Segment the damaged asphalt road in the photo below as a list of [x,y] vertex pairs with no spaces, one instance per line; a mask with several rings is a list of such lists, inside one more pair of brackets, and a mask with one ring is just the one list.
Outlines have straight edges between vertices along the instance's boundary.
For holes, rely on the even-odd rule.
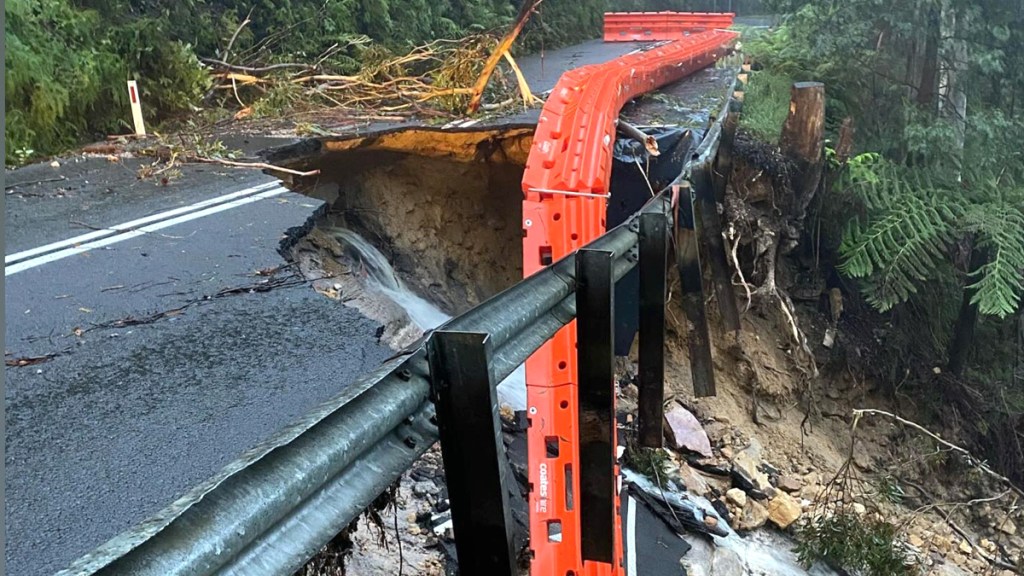
[[[285,265],[277,250],[284,230],[303,224],[320,203],[298,195],[285,193],[18,272],[6,278],[6,360],[36,359],[6,372],[6,560],[9,573],[29,576],[52,573],[159,510],[250,448],[379,364],[391,351],[376,342],[377,325],[350,309],[315,293]],[[121,204],[102,200],[103,190],[59,197],[29,197],[46,208],[8,200],[6,210],[8,254],[89,231],[64,227],[73,219],[107,226],[272,180],[252,172],[233,172],[230,177],[197,176],[193,186],[125,194]]]

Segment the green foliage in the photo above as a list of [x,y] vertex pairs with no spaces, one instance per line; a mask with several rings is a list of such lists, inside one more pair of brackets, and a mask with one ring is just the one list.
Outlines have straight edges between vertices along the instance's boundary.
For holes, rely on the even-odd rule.
[[793,81],[785,75],[771,71],[759,71],[751,74],[744,95],[744,108],[739,125],[765,142],[778,142],[783,124],[788,115],[790,99],[790,91]]
[[863,280],[862,287],[868,302],[883,312],[909,299],[925,284],[948,272],[949,254],[958,240],[969,234],[977,239],[975,249],[985,250],[990,257],[980,269],[968,271],[969,286],[974,292],[972,299],[981,313],[1003,317],[1013,313],[1020,304],[1024,280],[1024,190],[1006,174],[994,177],[983,172],[959,182],[934,176],[934,172],[900,167],[874,154],[853,159],[842,185],[861,201],[864,213],[849,222],[838,250],[843,261],[838,269],[846,275]]
[[818,516],[805,525],[798,529],[798,543],[796,551],[801,562],[808,566],[818,562],[825,562],[846,570],[871,576],[909,576],[918,573],[904,553],[897,547],[895,526],[887,522],[861,517],[849,511],[841,510],[832,515]]
[[93,134],[123,131],[128,110],[125,80],[138,78],[148,119],[155,120],[183,111],[208,85],[207,78],[189,47],[167,37],[159,21],[146,18],[136,19],[123,26],[112,25],[97,10],[77,8],[67,0],[11,0],[5,4],[6,21],[5,94],[7,161],[21,163],[30,158],[15,152],[33,149],[44,155],[56,152]]
[[638,473],[655,481],[664,476],[666,468],[670,461],[666,452],[660,449],[641,447],[632,436],[627,441],[627,448],[623,455],[623,464]]

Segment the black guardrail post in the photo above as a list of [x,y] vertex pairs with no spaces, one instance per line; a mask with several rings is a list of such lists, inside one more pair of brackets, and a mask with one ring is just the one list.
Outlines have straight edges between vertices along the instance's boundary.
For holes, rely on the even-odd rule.
[[667,219],[664,214],[644,213],[640,215],[639,232],[639,272],[640,280],[638,345],[638,380],[639,400],[638,414],[639,440],[641,447],[660,448],[663,444],[664,364],[665,360],[665,317],[667,270],[667,246],[668,240]]
[[679,186],[678,197],[678,210],[675,220],[675,247],[676,263],[682,288],[681,295],[682,306],[692,327],[687,335],[694,393],[696,397],[715,396],[716,389],[710,344],[710,337],[704,304],[704,297],[692,189],[688,182]]
[[459,569],[461,574],[509,576],[516,574],[513,523],[507,488],[508,469],[501,433],[495,387],[491,385],[489,367],[488,335],[474,332],[435,331],[429,341],[428,352],[438,427],[450,503]]
[[577,351],[579,377],[578,394],[578,409],[581,541],[582,559],[610,563],[614,561],[615,504],[615,444],[614,383],[614,316],[613,253],[582,248],[576,255]]
[[707,164],[695,169],[692,175],[699,216],[698,223],[698,233],[706,248],[712,274],[712,282],[724,326],[730,331],[739,331],[741,327],[738,308],[736,302],[724,245],[722,221],[717,211],[711,165]]

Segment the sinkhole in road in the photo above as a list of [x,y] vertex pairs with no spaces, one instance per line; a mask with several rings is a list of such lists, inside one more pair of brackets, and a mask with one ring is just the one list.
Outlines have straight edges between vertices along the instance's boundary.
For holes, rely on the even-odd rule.
[[[285,183],[294,190],[326,203],[301,229],[290,231],[281,252],[298,266],[317,291],[354,307],[383,325],[379,338],[394,348],[403,348],[452,315],[459,314],[522,279],[521,181],[533,134],[533,126],[454,131],[421,128],[392,131],[359,138],[308,141],[273,153],[274,163],[303,171],[320,170],[316,179]],[[514,410],[525,408],[525,387],[521,368],[498,392]]]

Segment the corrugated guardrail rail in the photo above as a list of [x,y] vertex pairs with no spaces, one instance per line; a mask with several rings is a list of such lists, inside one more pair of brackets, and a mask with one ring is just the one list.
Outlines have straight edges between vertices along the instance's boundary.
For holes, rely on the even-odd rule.
[[[554,236],[530,236],[523,242],[528,259],[527,278],[437,329],[428,343],[378,368],[273,437],[249,451],[159,513],[74,562],[62,575],[121,574],[164,576],[175,575],[292,574],[361,513],[425,451],[441,437],[449,486],[467,480],[452,475],[480,474],[482,486],[505,481],[497,465],[453,470],[448,465],[457,461],[456,444],[444,439],[454,424],[449,420],[436,426],[435,400],[440,414],[451,407],[453,388],[483,382],[489,394],[478,395],[490,417],[478,419],[494,435],[498,423],[493,388],[576,318],[577,305],[600,312],[608,287],[637,265],[642,252],[640,239],[649,226],[665,231],[678,224],[677,207],[689,208],[687,199],[674,206],[670,190],[662,191],[622,224],[604,234],[603,216],[615,119],[624,101],[711,64],[726,49],[726,36],[699,38],[697,33],[679,42],[620,59],[602,67],[570,71],[559,83],[545,107],[534,144],[543,160],[536,164],[533,154],[524,179],[524,230],[532,230],[528,220],[536,218],[562,239],[554,245]],[[578,538],[573,547],[531,546],[535,553],[533,574],[584,574],[579,538],[563,528],[563,538]],[[462,511],[473,508],[477,492],[450,493],[457,537],[460,525],[494,528],[473,541],[456,539],[460,559],[471,557],[466,545],[501,541],[509,535],[486,523],[494,518],[473,518]],[[722,118],[721,113],[676,182],[684,182],[694,170],[708,171],[718,145]],[[484,359],[476,373],[450,374],[460,349]],[[620,573],[610,562],[590,562],[593,573]],[[455,346],[465,333],[479,335],[479,348]],[[579,446],[579,427],[575,421],[569,430],[571,446]],[[562,150],[548,153],[543,142],[556,143]],[[549,351],[530,362],[555,360]],[[566,449],[575,459],[579,449]],[[576,566],[557,573],[555,567]],[[540,372],[551,374],[550,363]],[[548,409],[561,405],[560,397]]]

